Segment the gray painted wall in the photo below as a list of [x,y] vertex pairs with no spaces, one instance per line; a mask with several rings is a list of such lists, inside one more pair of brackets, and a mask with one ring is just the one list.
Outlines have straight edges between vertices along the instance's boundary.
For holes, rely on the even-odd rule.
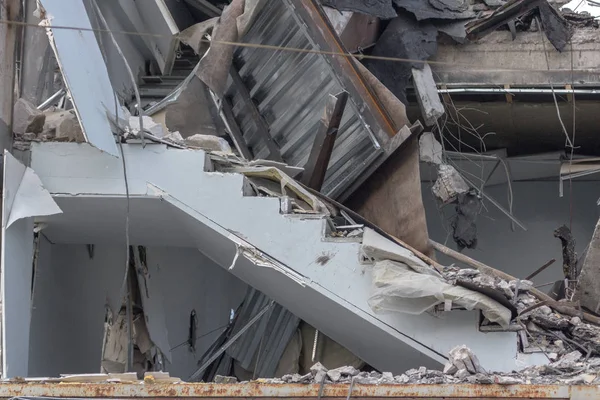
[[[172,349],[188,339],[190,313],[194,308],[198,317],[197,332],[199,337],[228,324],[231,309],[237,309],[244,297],[247,286],[233,275],[215,264],[195,248],[148,248],[147,253],[148,263],[157,267],[158,279],[161,284],[169,341]],[[197,340],[195,353],[190,352],[188,346],[184,345],[172,351],[172,364],[165,368],[174,376],[186,379],[193,373],[201,356],[219,335],[222,329]]]
[[[123,246],[96,245],[94,259],[90,259],[85,245],[52,245],[43,237],[40,246],[40,257],[36,278],[30,337],[29,376],[56,376],[62,373],[94,373],[99,371],[103,336],[104,311],[107,300],[118,298],[125,265],[125,250]],[[157,274],[149,278],[157,281],[164,300],[164,307],[170,345],[174,347],[187,340],[188,335],[190,310],[195,309],[198,315],[198,335],[228,324],[230,310],[239,305],[246,291],[246,285],[201,254],[198,250],[191,248],[147,248],[147,260]],[[185,345],[172,352],[172,364],[165,368],[175,375],[185,379],[192,373],[199,358],[220,332],[216,332],[197,341],[196,354],[190,353]]]
[[99,373],[104,328],[105,306],[107,299],[118,298],[125,267],[125,248],[116,246],[95,246],[94,258],[90,260],[86,245],[52,245],[42,237],[40,244],[39,261],[36,273],[30,339],[29,376],[56,376],[62,373]]
[[[500,269],[519,278],[524,278],[551,259],[557,259],[554,264],[532,280],[538,285],[562,278],[562,258],[560,241],[553,236],[554,230],[565,223],[569,227],[570,213],[569,185],[565,182],[565,191],[563,199],[558,196],[558,182],[531,181],[513,183],[514,203],[514,214],[529,228],[526,232],[517,227],[515,232],[511,231],[510,220],[489,202],[485,203],[488,211],[484,210],[477,220],[478,238],[478,245],[476,250],[465,249],[464,253],[489,265]],[[596,202],[600,196],[600,185],[596,182],[573,182],[572,198],[573,232],[577,243],[576,250],[580,257],[591,237],[599,216]],[[439,211],[430,189],[432,184],[423,181],[423,194],[430,238],[441,243],[447,242],[447,246],[457,249],[452,237],[445,232],[444,225],[451,232],[450,219],[454,214],[453,206],[446,206],[443,216]],[[487,193],[507,207],[507,185],[499,185],[487,188]],[[455,261],[439,255],[438,259],[447,265]],[[547,287],[542,290],[549,291],[551,287]]]

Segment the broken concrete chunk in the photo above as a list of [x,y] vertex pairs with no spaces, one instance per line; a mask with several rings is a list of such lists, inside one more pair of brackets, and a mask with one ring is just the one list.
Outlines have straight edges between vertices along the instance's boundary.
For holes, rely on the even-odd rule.
[[513,385],[522,384],[525,382],[521,379],[515,378],[516,377],[506,376],[494,376],[493,381],[495,384],[504,385]]
[[[167,134],[164,129],[162,125],[157,123],[149,116],[142,116],[142,120],[143,128],[144,132],[150,133],[152,135],[159,138],[163,138]],[[129,116],[129,130],[134,136],[138,136],[140,131],[140,123],[139,116]]]
[[561,369],[570,368],[574,367],[574,364],[580,360],[583,356],[581,352],[576,350],[561,357],[560,360],[550,364],[551,367]]
[[42,132],[44,127],[46,116],[41,111],[37,110],[33,104],[22,98],[21,98],[14,104],[13,115],[13,132],[17,135],[23,135],[26,133],[31,133],[38,134]]
[[444,374],[451,375],[457,374],[458,370],[455,365],[450,362],[449,362],[445,364],[444,371],[443,369]]
[[442,164],[438,168],[438,177],[432,188],[433,193],[442,204],[447,204],[455,200],[458,194],[465,193],[469,190],[469,186],[452,165]]
[[[466,345],[454,347],[449,353],[449,363],[453,365],[458,371],[453,375],[459,379],[463,379],[467,376],[472,374],[485,373],[485,370],[481,366],[478,359]],[[447,370],[452,370],[452,368],[448,366]]]
[[565,318],[554,313],[545,314],[543,310],[537,309],[532,312],[530,317],[531,321],[544,328],[548,329],[557,330],[561,330],[566,329],[569,325],[569,320]]
[[226,376],[216,375],[214,378],[214,383],[221,384],[231,384],[238,383],[238,379],[235,377],[230,376]]
[[584,347],[588,349],[594,354],[600,354],[600,327],[588,324],[582,323],[571,329],[571,333],[574,339]]
[[437,140],[432,132],[424,132],[419,139],[419,149],[420,161],[426,162],[438,165],[442,164],[443,148],[439,141]]
[[345,366],[327,371],[328,376],[332,382],[339,382],[342,378],[346,378],[353,377],[359,374],[359,371],[355,368],[351,366]]
[[438,119],[444,114],[445,110],[444,106],[440,98],[434,78],[429,64],[425,64],[422,68],[413,68],[412,72],[414,87],[419,105],[421,110],[421,114],[426,126],[431,126],[435,125]]
[[325,381],[323,380],[327,377],[328,369],[319,362],[315,363],[310,369],[310,371],[314,379],[314,381],[319,383]]
[[72,142],[76,142],[80,143],[85,142],[85,138],[82,130],[78,120],[75,116],[69,113],[69,117],[65,118],[56,126],[55,135],[56,139],[63,139]]
[[195,147],[211,151],[218,151],[228,153],[233,153],[231,148],[225,139],[215,136],[209,135],[195,134],[195,135],[185,138],[185,143],[191,147]]

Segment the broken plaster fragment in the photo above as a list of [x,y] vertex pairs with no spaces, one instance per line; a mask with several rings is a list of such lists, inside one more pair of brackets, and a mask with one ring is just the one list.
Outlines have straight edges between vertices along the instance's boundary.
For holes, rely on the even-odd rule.
[[469,190],[469,186],[454,167],[446,164],[442,164],[438,166],[438,177],[432,188],[432,191],[436,198],[443,204],[447,204],[455,200],[458,194],[465,193]]
[[315,363],[310,369],[310,371],[314,378],[314,381],[319,383],[325,381],[323,380],[327,377],[328,369],[319,362]]
[[232,149],[225,139],[216,136],[199,134],[196,134],[189,137],[185,138],[186,145],[203,149],[211,151],[218,151],[226,153],[232,153]]
[[219,384],[231,384],[238,383],[238,379],[235,377],[230,376],[226,376],[216,375],[214,379],[214,383]]
[[419,149],[420,161],[429,163],[439,165],[443,163],[442,154],[443,156],[443,150],[442,146],[438,140],[437,140],[432,132],[424,132],[419,139]]
[[13,113],[13,131],[15,135],[23,135],[27,133],[40,134],[43,130],[46,117],[41,111],[37,110],[33,104],[22,98],[17,100],[14,106]]
[[574,367],[574,364],[578,362],[583,356],[580,351],[576,350],[572,352],[565,355],[559,360],[555,362],[550,364],[551,367],[561,369],[570,368]]

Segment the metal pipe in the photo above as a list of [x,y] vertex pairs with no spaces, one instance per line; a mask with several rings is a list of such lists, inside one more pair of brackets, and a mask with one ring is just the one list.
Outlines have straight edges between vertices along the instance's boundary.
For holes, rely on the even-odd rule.
[[268,311],[273,307],[275,301],[272,301],[267,305],[255,316],[243,327],[233,336],[212,356],[190,376],[189,381],[195,381],[209,365],[213,362],[228,348],[243,334],[253,325]]
[[531,88],[511,88],[507,89],[503,88],[449,88],[443,89],[441,88],[437,90],[439,94],[507,94],[583,94],[600,94],[600,89],[553,89]]
[[37,109],[42,111],[49,107],[53,103],[66,93],[65,89],[63,88],[62,88],[52,95],[37,107]]

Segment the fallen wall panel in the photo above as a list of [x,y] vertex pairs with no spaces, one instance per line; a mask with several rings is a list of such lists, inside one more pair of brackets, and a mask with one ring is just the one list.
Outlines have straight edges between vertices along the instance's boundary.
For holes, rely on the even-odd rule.
[[46,22],[49,28],[53,26],[64,26],[82,28],[82,30],[66,29],[53,29],[48,33],[67,88],[72,98],[76,113],[87,141],[97,148],[114,156],[118,156],[118,150],[107,114],[114,115],[115,103],[115,97],[104,60],[83,2],[79,0],[41,0],[46,12]]

